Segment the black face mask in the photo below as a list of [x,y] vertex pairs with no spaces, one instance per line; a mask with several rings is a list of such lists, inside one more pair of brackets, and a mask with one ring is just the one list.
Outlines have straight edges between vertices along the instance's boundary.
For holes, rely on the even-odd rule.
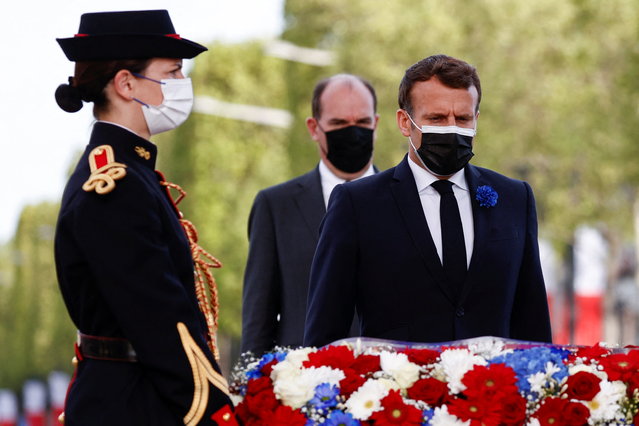
[[336,130],[325,132],[327,143],[327,149],[326,158],[338,169],[346,173],[354,173],[360,171],[367,165],[371,158],[373,149],[373,129],[356,126],[350,126]]
[[441,176],[449,176],[464,168],[474,155],[472,151],[472,145],[473,137],[459,134],[460,133],[422,133],[422,137],[421,146],[415,150],[427,168],[434,173]]

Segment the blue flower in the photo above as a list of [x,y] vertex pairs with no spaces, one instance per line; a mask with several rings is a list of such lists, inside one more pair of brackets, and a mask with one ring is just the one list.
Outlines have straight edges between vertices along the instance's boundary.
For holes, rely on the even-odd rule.
[[331,412],[323,424],[327,426],[359,426],[360,422],[354,418],[350,413],[345,413],[339,410],[334,410],[336,411]]
[[286,357],[286,352],[276,352],[274,353],[270,352],[263,355],[256,367],[246,372],[246,377],[249,379],[255,379],[259,378],[263,376],[261,369],[267,364],[274,360],[278,362],[283,361]]
[[487,185],[483,185],[478,187],[476,193],[476,199],[481,207],[494,207],[497,203],[498,198],[498,194],[492,187]]
[[337,397],[339,394],[339,389],[335,386],[328,383],[322,383],[315,388],[315,396],[308,402],[317,409],[325,409],[336,406],[338,402]]
[[533,374],[546,371],[546,364],[550,362],[560,369],[552,375],[553,379],[559,382],[568,375],[568,370],[563,361],[568,356],[569,351],[563,349],[543,347],[535,347],[528,349],[518,349],[511,353],[498,356],[490,360],[490,364],[502,363],[510,367],[515,371],[518,380],[517,385],[520,390],[526,392],[530,391],[530,384],[527,379]]
[[434,409],[427,409],[422,412],[423,422],[422,420],[422,425],[429,425],[434,415]]

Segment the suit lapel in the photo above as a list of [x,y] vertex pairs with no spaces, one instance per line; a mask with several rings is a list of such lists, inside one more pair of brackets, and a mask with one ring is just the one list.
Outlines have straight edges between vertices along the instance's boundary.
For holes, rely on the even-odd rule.
[[324,202],[320,175],[318,166],[315,169],[301,177],[298,186],[298,192],[294,195],[295,202],[314,240],[317,241],[318,237],[319,227],[322,219],[326,212],[326,208]]
[[472,165],[468,165],[465,172],[465,176],[468,184],[471,201],[473,220],[474,234],[473,251],[466,280],[462,292],[460,303],[463,303],[471,289],[472,278],[479,276],[483,265],[485,265],[484,256],[486,252],[485,247],[487,243],[491,208],[481,207],[475,197],[478,187],[487,183],[483,181],[480,171]]
[[391,190],[396,202],[398,208],[413,242],[428,270],[434,278],[436,283],[452,304],[455,304],[457,298],[453,289],[445,284],[443,269],[425,218],[422,205],[417,191],[416,184],[408,163],[407,155],[402,162],[396,167],[391,185]]

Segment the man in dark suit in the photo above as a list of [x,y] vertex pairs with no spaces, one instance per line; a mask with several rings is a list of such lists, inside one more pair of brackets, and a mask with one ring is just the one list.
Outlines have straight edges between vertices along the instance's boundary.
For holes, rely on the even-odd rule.
[[441,342],[488,335],[535,341],[551,341],[548,309],[538,250],[536,209],[532,191],[527,183],[511,179],[489,170],[467,164],[471,156],[481,97],[481,86],[475,68],[460,60],[443,55],[435,55],[422,60],[407,70],[400,86],[397,120],[401,133],[409,139],[408,155],[395,167],[364,180],[338,186],[331,195],[330,206],[321,227],[318,245],[312,266],[304,344],[315,346],[325,345],[346,336],[353,310],[357,310],[363,336],[404,341]]
[[249,217],[249,252],[244,281],[242,318],[243,328],[241,347],[242,352],[249,350],[259,354],[276,346],[300,346],[303,342],[304,324],[310,267],[317,242],[319,225],[325,213],[330,193],[336,185],[373,174],[372,153],[378,117],[376,113],[376,94],[371,84],[357,76],[340,74],[321,81],[315,86],[312,102],[312,116],[305,121],[311,137],[318,144],[320,164],[310,172],[278,185],[259,191]]

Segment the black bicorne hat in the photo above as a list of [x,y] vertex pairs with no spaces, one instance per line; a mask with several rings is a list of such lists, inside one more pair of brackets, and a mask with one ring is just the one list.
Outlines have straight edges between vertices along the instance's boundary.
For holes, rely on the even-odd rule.
[[146,10],[144,11],[134,11],[87,13],[82,15],[78,33],[74,37],[57,39],[67,58],[72,61],[95,61],[129,59],[143,59],[159,57],[174,58],[192,58],[208,49],[197,43],[180,37],[175,31],[167,10]]

